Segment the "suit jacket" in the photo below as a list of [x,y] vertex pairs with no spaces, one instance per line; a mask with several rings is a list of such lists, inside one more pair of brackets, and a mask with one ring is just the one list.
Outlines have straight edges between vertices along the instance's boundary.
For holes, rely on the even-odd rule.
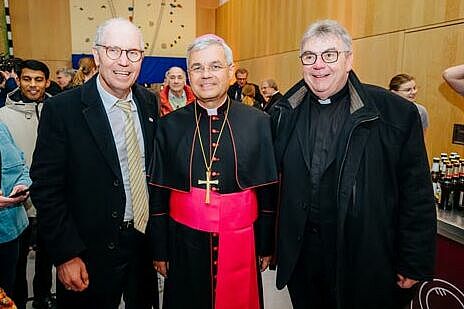
[[273,107],[283,96],[280,92],[276,92],[269,100],[267,103],[264,103],[263,111],[264,111],[267,113],[271,113],[271,111]]
[[[93,266],[98,268],[118,247],[119,227],[123,220],[126,200],[119,160],[109,121],[96,86],[96,76],[81,87],[65,92],[50,99],[43,109],[38,131],[38,136],[31,169],[31,177],[33,181],[31,188],[31,197],[39,213],[39,233],[43,236],[46,247],[56,266],[77,256],[92,256]],[[153,151],[154,122],[158,114],[155,95],[135,84],[132,88],[134,101],[136,103],[144,139],[146,171]]]
[[[230,86],[229,87],[228,91],[228,95],[232,100],[241,101],[241,92],[242,90],[238,83],[236,82]],[[254,95],[255,100],[259,102],[259,105],[262,105],[265,101],[261,93],[258,85],[251,83],[247,83],[253,85],[255,89],[255,97]],[[236,94],[237,90],[239,94],[237,98],[236,99]]]

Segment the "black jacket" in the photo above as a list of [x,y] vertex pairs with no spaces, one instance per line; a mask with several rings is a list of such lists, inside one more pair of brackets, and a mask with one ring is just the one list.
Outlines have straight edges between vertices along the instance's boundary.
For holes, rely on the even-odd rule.
[[[82,254],[92,255],[97,267],[103,265],[118,247],[119,227],[123,220],[126,200],[119,160],[109,121],[96,86],[96,76],[82,86],[62,93],[48,100],[43,109],[38,131],[38,137],[30,173],[33,180],[31,188],[31,197],[40,215],[39,232],[43,237],[47,250],[56,266]],[[132,89],[138,112],[144,139],[146,166],[147,170],[153,149],[154,123],[158,114],[155,95],[135,84]]]
[[[351,103],[349,118],[342,129],[337,146],[334,172],[322,176],[321,184],[329,194],[321,198],[321,235],[324,241],[324,254],[330,267],[335,268],[336,283],[334,282],[338,308],[396,308],[400,292],[396,285],[397,273],[416,280],[427,280],[433,277],[436,229],[436,215],[428,164],[419,115],[416,106],[379,87],[362,84],[351,71],[348,79]],[[278,241],[278,263],[277,286],[280,290],[286,285],[293,271],[299,256],[302,238],[307,218],[309,173],[304,132],[295,128],[301,106],[308,91],[304,81],[299,81],[276,106],[272,112],[275,138],[276,160],[281,173],[281,188]]]

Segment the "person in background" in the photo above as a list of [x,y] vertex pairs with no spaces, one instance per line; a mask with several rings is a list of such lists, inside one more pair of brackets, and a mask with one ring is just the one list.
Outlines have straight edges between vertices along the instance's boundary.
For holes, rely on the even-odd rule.
[[81,86],[49,99],[44,106],[40,122],[37,141],[30,173],[33,181],[31,188],[31,198],[39,213],[39,231],[57,269],[57,303],[59,308],[117,309],[123,296],[126,308],[149,309],[158,307],[157,279],[153,268],[146,227],[149,209],[146,173],[153,149],[154,126],[158,113],[155,95],[136,83],[143,59],[144,45],[141,31],[127,19],[115,18],[103,22],[97,29],[92,51],[100,72]]
[[260,104],[258,105],[262,105],[265,100],[262,96],[257,85],[252,83],[248,83],[248,70],[244,68],[238,68],[235,72],[235,76],[236,82],[231,85],[230,85],[228,90],[228,94],[230,98],[237,101],[241,101],[242,97],[242,88],[247,84],[253,85],[255,89],[255,95],[254,99]]
[[80,86],[86,82],[91,78],[97,73],[97,66],[93,57],[82,57],[78,62],[78,68],[71,83],[72,87],[75,87]]
[[163,301],[164,309],[198,308],[205,309],[224,308],[257,309],[263,306],[260,284],[260,272],[266,269],[273,251],[275,215],[275,197],[268,192],[278,180],[273,153],[270,117],[264,113],[234,100],[227,96],[227,89],[234,72],[232,51],[222,38],[210,34],[196,38],[187,50],[188,70],[192,88],[197,98],[195,102],[160,119],[155,138],[155,147],[151,172],[152,193],[150,223],[155,266],[158,272],[166,277]]
[[[19,87],[7,95],[5,107],[0,108],[0,120],[8,127],[18,146],[24,152],[26,162],[29,166],[32,161],[32,155],[36,141],[38,124],[44,100],[52,96],[45,91],[50,83],[50,74],[49,69],[45,63],[32,59],[23,61],[19,64],[18,71]],[[35,250],[35,267],[33,285],[34,300],[33,307],[39,309],[55,308],[55,300],[51,292],[52,284],[52,263],[46,251],[43,247],[40,236],[36,232],[37,215],[36,210],[31,203],[27,201],[30,226],[22,234],[20,240],[20,254],[17,266],[16,286],[13,296],[19,309],[25,308],[28,299],[27,268],[27,257],[31,248]]]
[[242,92],[242,98],[241,102],[249,106],[255,107],[259,109],[260,109],[259,103],[255,100],[255,88],[253,85],[247,84],[243,87]]
[[448,68],[444,71],[442,75],[444,79],[449,85],[452,89],[453,89],[458,93],[462,95],[464,95],[464,64],[460,64],[462,65],[453,66]]
[[186,105],[191,103],[195,100],[195,96],[191,90],[190,86],[186,85],[186,73],[182,68],[178,67],[171,67],[165,74],[167,85],[161,90],[160,95],[160,116],[164,116],[173,111]]
[[268,113],[272,110],[273,106],[284,96],[279,92],[278,87],[276,81],[272,79],[266,79],[268,80],[263,80],[261,83],[261,91],[266,101],[262,107],[262,110]]
[[413,76],[406,74],[398,74],[393,77],[390,81],[389,86],[389,90],[414,103],[418,110],[421,120],[422,127],[425,135],[428,127],[429,127],[429,118],[428,113],[426,109],[423,105],[416,103],[416,97],[418,92],[418,88],[415,80]]
[[29,195],[25,190],[30,186],[29,170],[25,162],[23,153],[15,143],[6,125],[0,122],[0,262],[0,286],[5,292],[11,296],[13,292],[16,274],[16,267],[19,257],[19,238],[28,225],[28,220],[26,211],[22,204],[25,202]]
[[72,81],[74,77],[75,73],[75,70],[67,68],[61,68],[56,71],[56,81],[60,87],[62,91],[67,90],[72,88]]
[[287,285],[294,309],[346,309],[351,308],[403,309],[415,293],[414,285],[419,281],[433,279],[436,233],[436,213],[430,173],[419,114],[415,105],[404,103],[404,99],[382,88],[361,83],[352,70],[353,57],[352,40],[346,29],[334,20],[324,20],[312,23],[302,37],[300,48],[303,79],[293,86],[276,105],[272,114],[274,126],[276,159],[281,177],[279,223],[277,254],[277,286],[280,290]]

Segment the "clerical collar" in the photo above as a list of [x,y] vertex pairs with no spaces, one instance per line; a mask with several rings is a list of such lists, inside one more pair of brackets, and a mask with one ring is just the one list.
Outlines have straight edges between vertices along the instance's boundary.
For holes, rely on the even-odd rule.
[[344,87],[338,92],[335,94],[324,100],[323,100],[319,98],[308,88],[310,95],[311,99],[316,102],[317,102],[322,105],[326,105],[339,102],[340,101],[347,96],[349,96],[349,90],[348,83],[346,83]]
[[228,97],[226,95],[226,97],[223,102],[218,107],[214,108],[208,108],[204,106],[203,105],[200,101],[197,100],[198,105],[201,107],[200,111],[205,112],[206,112],[208,116],[215,116],[219,114],[217,113],[224,113],[227,106],[228,105],[223,103],[227,102]]

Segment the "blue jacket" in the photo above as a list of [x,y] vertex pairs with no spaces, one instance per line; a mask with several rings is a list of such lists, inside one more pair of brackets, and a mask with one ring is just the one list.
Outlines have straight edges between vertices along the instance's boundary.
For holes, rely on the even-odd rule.
[[[16,145],[8,129],[4,124],[0,122],[0,150],[2,163],[1,166],[1,190],[4,196],[8,196],[16,185],[23,184],[29,186],[32,184],[29,176],[29,170],[25,162],[23,153]],[[12,206],[0,208],[0,243],[4,243],[16,239],[28,225],[27,215],[25,209],[22,205],[14,205]]]

